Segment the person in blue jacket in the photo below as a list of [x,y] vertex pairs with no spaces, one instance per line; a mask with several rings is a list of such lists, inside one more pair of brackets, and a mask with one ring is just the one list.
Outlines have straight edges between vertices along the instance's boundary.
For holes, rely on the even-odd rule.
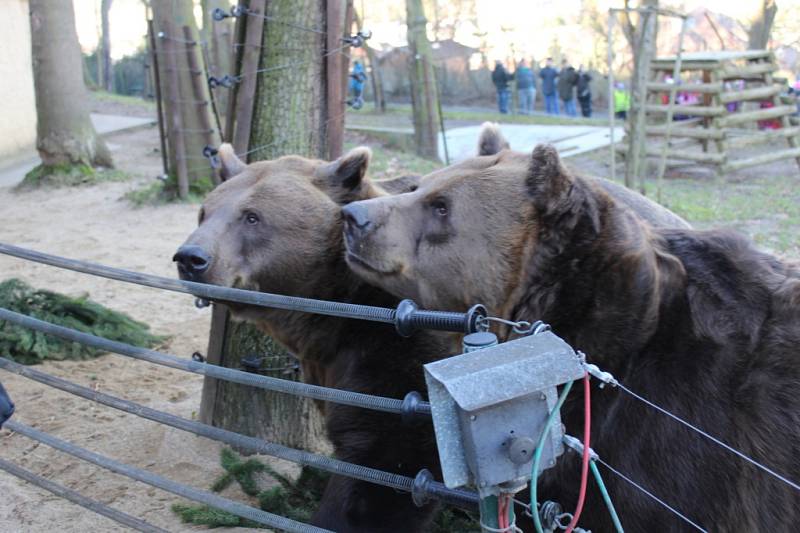
[[351,102],[351,106],[355,109],[360,109],[363,105],[363,90],[367,75],[363,66],[360,61],[355,61],[350,75],[349,84],[349,89],[353,94]]
[[557,90],[556,80],[559,73],[553,66],[553,59],[547,57],[545,67],[540,70],[539,75],[542,80],[542,92],[544,96],[545,104],[545,108],[548,114],[559,115],[559,110]]
[[15,408],[14,404],[11,400],[1,382],[0,385],[0,428],[2,428],[3,424],[13,415]]
[[534,73],[528,65],[527,61],[523,58],[520,62],[514,74],[516,79],[517,86],[519,97],[519,103],[520,113],[529,115],[533,113],[535,103],[536,91],[536,86]]

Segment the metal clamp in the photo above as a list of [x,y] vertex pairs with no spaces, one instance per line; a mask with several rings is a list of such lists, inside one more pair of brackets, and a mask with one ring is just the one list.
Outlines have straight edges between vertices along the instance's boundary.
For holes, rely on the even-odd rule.
[[216,169],[221,167],[221,161],[218,154],[218,150],[210,145],[206,145],[202,151],[202,155],[208,159],[210,164],[212,168]]
[[210,76],[207,81],[210,88],[214,89],[218,87],[231,88],[236,84],[240,82],[240,77],[227,74],[221,77]]
[[356,48],[364,46],[367,40],[371,39],[372,33],[370,30],[360,30],[357,34],[347,37],[342,38],[342,42],[349,44],[352,47]]
[[611,374],[602,370],[596,365],[585,362],[585,354],[578,352],[578,354],[582,357],[584,361],[583,365],[589,374],[600,381],[599,387],[603,389],[605,385],[610,385],[613,387],[617,387],[619,383],[615,377]]
[[512,321],[496,317],[491,317],[486,316],[479,318],[479,326],[483,332],[489,330],[491,322],[507,325],[511,327],[513,332],[521,336],[534,335],[551,330],[549,325],[540,320],[531,323],[527,321]]

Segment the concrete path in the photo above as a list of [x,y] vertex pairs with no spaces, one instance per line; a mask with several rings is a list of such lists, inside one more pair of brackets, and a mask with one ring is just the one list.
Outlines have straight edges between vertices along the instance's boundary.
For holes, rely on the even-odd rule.
[[[24,153],[10,160],[0,160],[0,187],[9,187],[20,183],[26,174],[41,162],[36,152],[33,150],[28,153]],[[99,134],[104,135],[156,123],[156,118],[145,118],[100,114],[91,113],[90,117],[96,130]]]
[[[604,127],[555,125],[531,125],[505,124],[500,126],[502,133],[509,142],[512,149],[517,151],[530,152],[536,144],[547,143],[553,144],[558,150],[562,157],[568,157],[609,145],[610,141],[609,129]],[[476,125],[449,129],[446,134],[449,155],[451,163],[475,156],[477,152],[477,142],[481,127]],[[615,141],[621,140],[623,133],[623,128],[615,128]],[[444,160],[444,145],[440,135],[439,148],[440,159]]]

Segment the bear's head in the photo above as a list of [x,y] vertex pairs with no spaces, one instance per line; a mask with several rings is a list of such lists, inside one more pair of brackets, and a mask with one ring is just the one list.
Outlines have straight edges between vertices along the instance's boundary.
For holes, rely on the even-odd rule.
[[[341,205],[352,201],[387,194],[386,190],[407,191],[416,186],[416,178],[408,176],[387,182],[384,190],[365,177],[371,153],[368,148],[355,148],[336,161],[327,162],[292,156],[247,165],[237,158],[229,144],[223,144],[219,150],[223,174],[227,179],[209,194],[199,213],[198,227],[178,250],[173,258],[182,279],[224,286],[299,296],[322,298],[331,295],[331,274],[342,270],[343,260]],[[230,305],[235,314],[245,310],[242,306]]]
[[528,155],[507,150],[466,160],[423,177],[417,190],[410,193],[352,203],[344,208],[346,256],[349,265],[360,277],[401,297],[411,298],[427,307],[461,311],[475,303],[482,303],[496,312],[519,281],[525,260],[537,244],[536,237],[542,218],[554,210],[569,192],[574,179],[562,167],[555,149],[549,146],[540,146]]

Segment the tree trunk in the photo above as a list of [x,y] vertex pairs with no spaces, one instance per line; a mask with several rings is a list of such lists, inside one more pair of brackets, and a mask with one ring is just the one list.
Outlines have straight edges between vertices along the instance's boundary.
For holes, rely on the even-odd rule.
[[416,154],[432,159],[438,159],[438,143],[439,121],[435,74],[432,61],[432,49],[426,33],[427,22],[422,5],[421,0],[406,0],[407,16],[407,38],[409,49],[410,72],[413,120]]
[[[331,119],[326,91],[328,74],[341,78],[341,72],[329,73],[323,55],[327,36],[304,30],[286,31],[286,27],[268,19],[264,25],[259,70],[274,69],[258,74],[249,142],[249,161],[272,159],[287,154],[297,154],[314,158],[323,158],[331,151],[342,148],[328,146],[327,122]],[[221,381],[214,383],[206,382],[201,417],[225,428],[257,436],[292,447],[317,451],[328,450],[321,413],[311,401],[292,396],[253,389]],[[285,370],[292,358],[283,347],[251,325],[232,322],[221,312],[215,311],[209,355],[219,347],[221,364],[230,367],[240,367],[242,358],[254,354],[263,357],[261,372],[276,377],[296,380],[303,377],[297,372]],[[269,0],[266,15],[276,20],[307,28],[325,28],[329,0]],[[342,34],[343,28],[327,28],[336,35]],[[288,64],[297,64],[291,68],[278,68]]]
[[[657,15],[655,11],[640,14],[638,28],[633,28],[629,20],[626,25],[628,29],[625,33],[628,38],[633,40],[632,50],[634,58],[634,67],[631,86],[631,115],[629,119],[629,132],[625,174],[625,186],[633,188],[638,177],[640,192],[644,194],[643,181],[646,163],[645,148],[646,138],[645,134],[646,120],[645,108],[647,95],[646,86],[650,72],[651,59],[655,55]],[[641,3],[643,8],[651,7],[655,10],[658,6],[658,0],[645,0]]]
[[[214,21],[211,16],[214,9],[219,8],[226,12],[230,11],[231,4],[230,0],[204,0],[203,33],[208,52],[208,68],[210,75],[219,78],[227,74],[233,75],[233,40],[234,18],[227,18],[220,21]],[[215,93],[216,103],[219,112],[224,115],[227,109],[230,90],[222,90]]]
[[90,119],[86,88],[83,79],[82,58],[76,31],[72,0],[29,0],[30,14],[33,70],[37,112],[37,147],[44,166],[72,164],[113,166],[110,154],[104,142],[97,134]]
[[[191,190],[203,193],[212,187],[214,174],[209,164],[203,160],[203,149],[208,144],[216,147],[220,142],[219,133],[212,127],[215,122],[212,113],[209,90],[203,67],[205,63],[200,45],[200,37],[193,11],[194,5],[193,0],[174,0],[169,2],[153,2],[152,6],[157,48],[159,63],[161,88],[165,117],[176,117],[177,121],[167,121],[168,128],[169,178],[167,182],[168,192],[186,198]],[[181,184],[182,166],[186,168],[186,185]],[[183,27],[189,27],[191,39],[186,38]],[[193,57],[190,64],[189,53]]]
[[99,85],[104,89],[109,92],[113,91],[113,85],[112,64],[110,52],[110,36],[109,13],[113,0],[101,0],[101,25],[102,29],[100,55],[97,61],[102,64],[101,70],[102,78],[98,80]]
[[[363,45],[367,55],[368,64],[371,70],[370,75],[370,79],[373,92],[375,107],[380,113],[385,113],[386,109],[386,104],[381,69],[376,57],[375,52],[368,44]],[[357,29],[360,32],[363,28],[363,21],[357,12],[354,13]]]
[[753,21],[748,32],[748,49],[767,49],[773,24],[778,10],[775,0],[762,0],[762,6],[760,11]]

